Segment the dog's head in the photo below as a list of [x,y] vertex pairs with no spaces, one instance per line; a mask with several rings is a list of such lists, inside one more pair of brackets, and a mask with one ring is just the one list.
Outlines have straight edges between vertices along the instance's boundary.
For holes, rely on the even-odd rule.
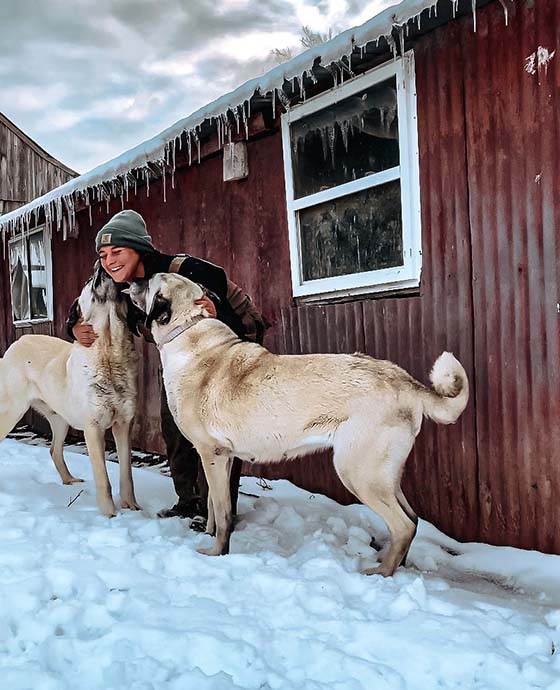
[[182,276],[172,273],[157,273],[150,279],[141,279],[134,281],[126,291],[129,295],[134,305],[140,309],[147,315],[146,322],[146,327],[150,329],[157,343],[168,331],[177,326],[188,323],[198,316],[210,316],[203,306],[193,303],[203,296],[203,290],[199,285]]
[[86,323],[91,319],[94,309],[99,305],[103,305],[110,302],[123,307],[119,311],[122,318],[126,319],[126,306],[122,295],[122,291],[119,286],[105,271],[101,266],[100,261],[95,261],[93,276],[86,283],[81,292],[78,302],[79,311],[83,319]]

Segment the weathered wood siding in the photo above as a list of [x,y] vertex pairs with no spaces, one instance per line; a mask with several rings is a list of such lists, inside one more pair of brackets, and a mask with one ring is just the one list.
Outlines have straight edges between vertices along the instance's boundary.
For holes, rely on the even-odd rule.
[[63,184],[77,174],[52,157],[0,113],[0,215],[7,213]]
[[[0,112],[0,215],[11,211],[65,183],[77,174],[52,157]],[[12,322],[8,265],[6,259],[6,237],[3,244],[0,265],[0,355],[15,338],[15,329]],[[52,323],[18,328],[18,334],[28,332],[53,333]]]

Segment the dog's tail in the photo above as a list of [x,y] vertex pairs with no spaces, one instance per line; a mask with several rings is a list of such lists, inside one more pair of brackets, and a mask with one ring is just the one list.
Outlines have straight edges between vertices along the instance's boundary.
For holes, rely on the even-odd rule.
[[461,363],[449,352],[443,352],[434,363],[430,376],[433,386],[433,390],[428,389],[424,399],[424,414],[439,424],[451,424],[455,422],[464,410],[468,402],[469,396],[469,385],[467,375]]

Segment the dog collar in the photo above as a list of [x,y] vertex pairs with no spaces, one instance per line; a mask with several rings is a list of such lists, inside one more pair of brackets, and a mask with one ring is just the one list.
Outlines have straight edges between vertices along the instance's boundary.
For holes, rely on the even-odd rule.
[[189,322],[180,325],[171,330],[164,339],[164,340],[157,344],[158,349],[161,350],[163,346],[167,344],[195,325],[199,322],[205,318],[202,314],[200,314],[192,318]]

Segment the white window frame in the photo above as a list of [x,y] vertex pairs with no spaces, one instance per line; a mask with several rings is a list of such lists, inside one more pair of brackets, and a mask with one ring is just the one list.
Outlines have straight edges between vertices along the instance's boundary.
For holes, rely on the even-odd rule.
[[[370,292],[393,291],[418,287],[420,282],[421,266],[421,220],[419,174],[419,157],[417,123],[414,55],[412,49],[402,57],[383,64],[329,91],[292,108],[282,116],[282,131],[292,284],[294,297],[335,297]],[[396,75],[399,137],[399,157],[400,165],[296,200],[294,194],[292,155],[290,140],[290,125],[298,120],[330,106],[356,93],[388,79]],[[303,281],[301,238],[299,228],[298,211],[340,197],[380,185],[400,178],[403,239],[403,265],[371,271],[312,280]]]
[[[46,226],[42,225],[20,235],[10,238],[8,242],[9,245],[17,243],[22,241],[22,239],[26,241],[34,235],[42,232],[44,237],[45,259],[45,266],[47,289],[46,291],[47,295],[46,303],[47,309],[47,317],[34,318],[14,320],[12,286],[10,277],[10,297],[12,304],[12,319],[15,326],[20,326],[39,323],[45,323],[53,321],[54,308],[53,307],[53,291],[52,268],[51,235]],[[8,270],[11,270],[8,257]]]

